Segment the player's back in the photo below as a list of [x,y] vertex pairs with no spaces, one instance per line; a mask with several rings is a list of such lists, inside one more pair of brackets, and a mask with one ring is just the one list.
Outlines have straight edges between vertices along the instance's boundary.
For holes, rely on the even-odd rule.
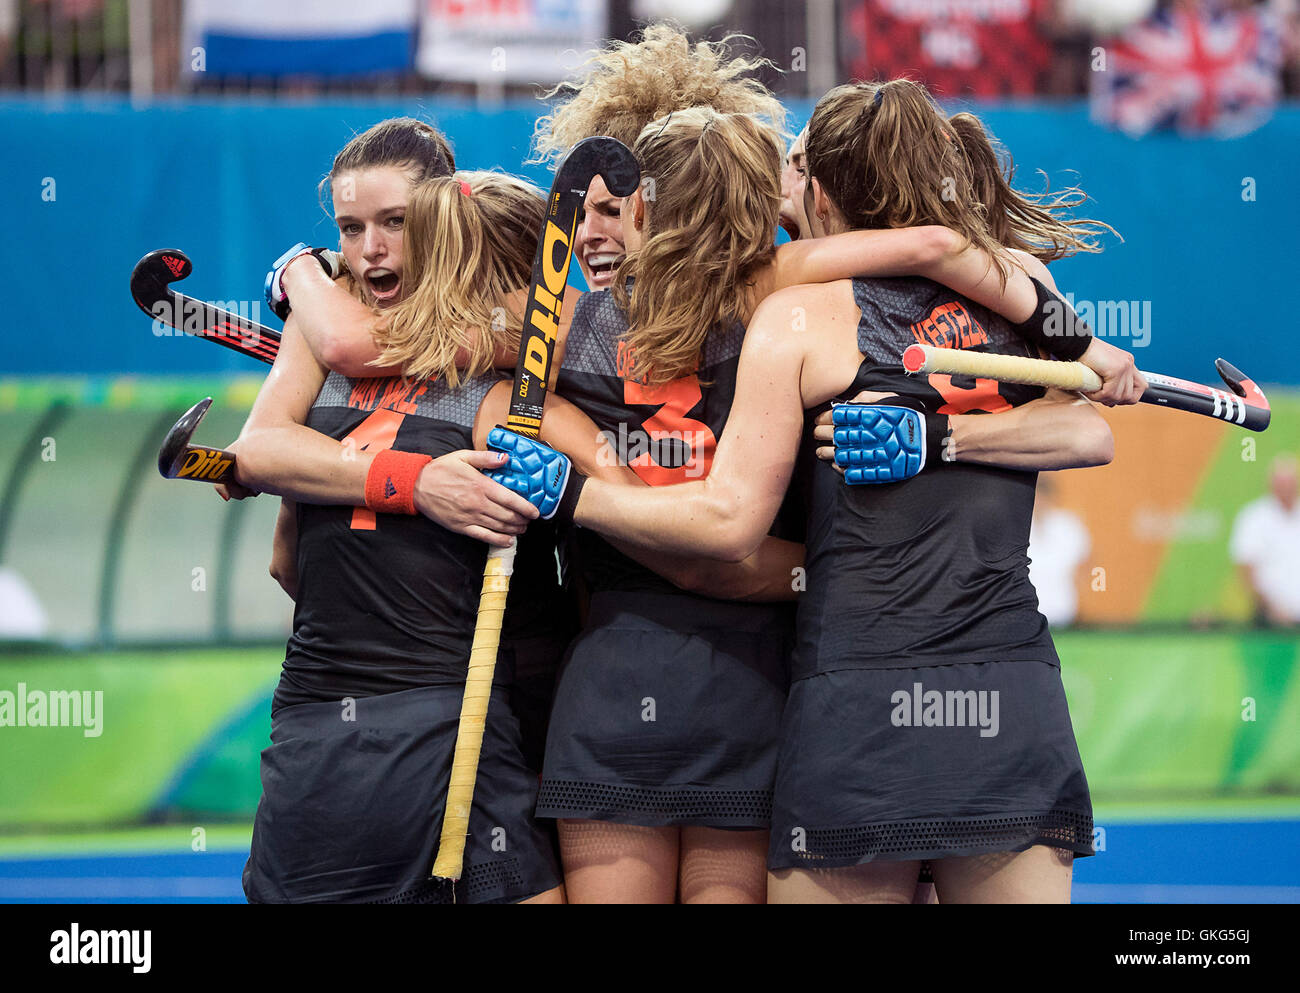
[[[846,668],[894,668],[947,662],[1028,659],[1056,662],[1055,652],[1028,576],[1027,546],[1037,473],[943,462],[902,483],[848,486],[832,467],[815,459],[810,413],[800,469],[808,490],[807,589],[799,604],[799,645],[795,677]],[[859,309],[858,348],[864,357],[851,385],[838,399],[845,402],[864,390],[891,392],[920,400],[931,413],[999,413],[1043,395],[1041,389],[945,375],[907,376],[899,358],[907,345],[917,343],[1028,355],[1030,350],[1001,317],[938,284],[919,278],[853,280],[854,299]]]
[[[556,391],[585,411],[630,467],[649,485],[670,485],[705,478],[732,404],[744,329],[739,323],[708,335],[697,371],[656,388],[648,387],[630,378],[632,357],[624,340],[628,327],[626,312],[619,308],[611,292],[585,294],[574,311]],[[584,572],[590,591],[679,594],[677,587],[620,552],[594,532],[585,529],[578,532]]]

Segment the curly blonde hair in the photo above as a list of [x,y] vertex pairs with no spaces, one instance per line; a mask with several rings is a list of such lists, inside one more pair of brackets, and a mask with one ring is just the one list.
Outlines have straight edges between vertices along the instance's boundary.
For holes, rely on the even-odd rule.
[[719,42],[703,41],[693,44],[683,31],[671,24],[657,22],[646,27],[635,42],[613,41],[607,48],[591,53],[577,78],[558,84],[543,96],[557,104],[535,124],[533,161],[556,163],[578,141],[595,135],[611,136],[631,147],[648,123],[693,106],[708,106],[723,114],[740,113],[758,116],[785,136],[787,113],[781,104],[755,75],[762,67],[776,67],[766,58],[733,55],[732,43],[754,43],[747,35],[731,34]]

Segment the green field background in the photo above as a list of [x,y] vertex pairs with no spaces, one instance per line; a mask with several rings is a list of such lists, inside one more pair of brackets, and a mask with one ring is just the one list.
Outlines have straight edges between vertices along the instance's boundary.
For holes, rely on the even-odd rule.
[[[0,379],[0,564],[22,576],[49,612],[50,638],[37,646],[0,645],[0,690],[90,690],[104,693],[103,734],[89,739],[80,728],[0,728],[0,834],[192,823],[247,823],[259,798],[258,755],[268,742],[270,705],[293,605],[266,572],[277,501],[268,497],[224,504],[205,486],[162,480],[153,466],[162,432],[192,402],[208,394],[217,399],[195,440],[222,446],[236,435],[260,381],[256,376],[216,380]],[[1300,796],[1300,639],[1262,631],[1211,626],[1246,618],[1246,597],[1227,558],[1227,534],[1237,509],[1264,492],[1269,462],[1278,453],[1300,448],[1300,393],[1271,390],[1275,422],[1265,436],[1227,430],[1206,463],[1188,511],[1213,514],[1213,532],[1167,544],[1141,603],[1138,629],[1066,631],[1056,634],[1076,732],[1095,800],[1117,804],[1259,801]],[[1243,458],[1243,444],[1258,441],[1254,460]],[[44,457],[53,438],[57,457]]]
[[[104,692],[102,735],[88,739],[79,728],[0,728],[0,831],[14,832],[164,823],[244,822],[252,817],[260,791],[257,762],[269,735],[270,696],[278,675],[283,646],[264,645],[237,649],[162,650],[73,654],[35,652],[0,655],[0,690],[72,689]],[[1095,800],[1110,803],[1300,796],[1300,650],[1295,639],[1254,632],[1173,633],[1079,632],[1056,636],[1076,733]]]

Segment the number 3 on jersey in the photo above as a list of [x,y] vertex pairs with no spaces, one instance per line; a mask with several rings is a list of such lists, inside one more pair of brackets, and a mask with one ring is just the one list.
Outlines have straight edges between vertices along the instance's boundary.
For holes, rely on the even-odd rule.
[[1011,405],[999,392],[999,384],[996,380],[981,378],[974,379],[975,386],[967,388],[954,385],[949,374],[930,373],[928,377],[929,385],[946,401],[936,412],[945,415],[955,415],[973,412],[1000,413],[1011,409]]
[[690,375],[653,388],[625,380],[624,403],[631,405],[658,405],[659,409],[644,421],[641,428],[642,438],[630,443],[631,449],[646,448],[629,461],[629,465],[643,481],[652,486],[669,485],[700,479],[708,474],[716,447],[716,438],[707,424],[686,416],[703,398],[697,375]]

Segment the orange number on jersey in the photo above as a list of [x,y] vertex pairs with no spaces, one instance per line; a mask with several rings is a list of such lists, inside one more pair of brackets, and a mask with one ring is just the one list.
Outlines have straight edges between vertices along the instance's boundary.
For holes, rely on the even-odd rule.
[[[702,394],[697,375],[690,375],[653,388],[625,380],[624,403],[662,406],[641,425],[650,449],[630,461],[629,466],[649,485],[669,485],[703,478],[709,472],[716,447],[716,438],[708,425],[685,415],[701,401]],[[654,461],[651,455],[673,440],[685,444],[691,454],[683,466],[665,467]]]
[[937,413],[947,415],[964,414],[973,411],[992,413],[1000,413],[1011,409],[1011,405],[998,392],[998,381],[990,379],[976,378],[974,387],[968,388],[953,386],[952,375],[933,373],[929,375],[929,383],[945,400],[945,404],[938,409]]
[[[351,444],[356,451],[362,451],[372,447],[376,452],[393,446],[399,429],[406,415],[400,412],[388,409],[377,409],[342,440],[345,445]],[[355,530],[376,530],[376,513],[365,507],[354,508],[350,527]]]

